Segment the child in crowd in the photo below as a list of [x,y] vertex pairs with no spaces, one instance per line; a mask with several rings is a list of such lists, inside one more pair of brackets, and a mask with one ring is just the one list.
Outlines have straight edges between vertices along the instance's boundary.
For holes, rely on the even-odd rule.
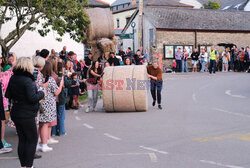
[[80,88],[79,87],[80,85],[77,73],[73,73],[71,77],[72,79],[71,93],[73,97],[72,108],[73,109],[77,109],[81,106],[79,102],[79,93],[80,95],[79,90]]
[[176,65],[176,60],[174,59],[172,63],[172,73],[175,73],[176,72],[176,68],[177,64]]

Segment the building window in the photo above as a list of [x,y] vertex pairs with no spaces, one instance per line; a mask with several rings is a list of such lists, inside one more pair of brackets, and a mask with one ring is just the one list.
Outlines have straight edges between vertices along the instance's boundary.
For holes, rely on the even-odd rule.
[[120,28],[120,21],[121,20],[117,19],[117,28]]

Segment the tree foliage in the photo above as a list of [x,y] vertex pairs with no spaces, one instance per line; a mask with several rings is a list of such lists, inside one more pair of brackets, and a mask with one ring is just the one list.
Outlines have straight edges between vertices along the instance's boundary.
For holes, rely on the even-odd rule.
[[[0,0],[0,31],[4,24],[11,21],[15,21],[15,28],[9,32],[9,34],[5,37],[0,37],[0,44],[2,48],[2,55],[6,58],[9,51],[16,43],[27,30],[33,31],[37,30],[41,36],[46,36],[51,30],[55,31],[59,35],[56,40],[60,40],[65,33],[69,33],[70,37],[76,41],[80,42],[84,40],[86,36],[86,30],[90,22],[87,15],[84,11],[84,7],[88,6],[88,0]],[[41,23],[42,27],[36,26]]]
[[216,10],[220,8],[221,6],[217,1],[209,0],[208,2],[203,4],[202,8],[205,9],[215,9]]

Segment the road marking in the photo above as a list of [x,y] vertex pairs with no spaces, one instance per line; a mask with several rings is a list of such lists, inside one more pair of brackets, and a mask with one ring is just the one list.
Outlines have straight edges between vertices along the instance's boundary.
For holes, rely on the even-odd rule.
[[193,93],[192,96],[193,101],[197,102],[196,95],[197,94]]
[[158,162],[158,159],[155,153],[148,153],[149,156],[151,160],[151,162],[156,162],[154,163]]
[[231,139],[235,138],[233,139],[238,139],[244,141],[250,141],[250,133],[246,133],[244,134],[234,134],[223,136],[206,137],[202,138],[193,138],[194,141],[202,142],[206,142],[214,140],[216,141],[220,140]]
[[231,168],[245,168],[243,167],[233,165],[229,165],[215,162],[214,161],[200,160],[200,162],[204,163],[218,166],[222,167]]
[[123,140],[120,138],[107,133],[104,133],[104,135],[112,139],[119,141]]
[[225,94],[226,94],[232,97],[237,98],[247,98],[245,96],[239,95],[233,95],[231,94],[231,90],[227,90],[226,92],[225,90]]
[[90,125],[85,123],[85,124],[82,125],[89,129],[94,129],[94,127]]
[[150,147],[140,146],[140,148],[151,151],[155,152],[166,155],[169,153],[167,152],[158,150]]
[[127,156],[125,155],[130,156],[137,156],[144,155],[148,155],[151,161],[151,162],[156,163],[154,162],[158,162],[158,159],[155,153],[123,153],[119,154],[105,154],[101,156]]
[[0,157],[0,160],[5,160],[18,159],[18,157]]
[[229,114],[243,117],[247,117],[250,118],[250,115],[245,114],[237,113],[232,112],[218,108],[214,108],[214,110],[222,112]]
[[74,112],[74,114],[78,114],[78,110],[74,110],[73,114]]
[[81,119],[80,117],[76,116],[75,115],[75,119],[78,121],[82,120]]

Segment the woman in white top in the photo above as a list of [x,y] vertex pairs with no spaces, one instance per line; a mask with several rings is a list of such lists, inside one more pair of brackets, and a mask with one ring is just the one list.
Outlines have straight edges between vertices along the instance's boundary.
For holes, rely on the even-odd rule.
[[207,72],[207,66],[206,66],[208,62],[208,53],[204,50],[206,49],[201,49],[200,57],[202,68],[201,67],[201,72]]

